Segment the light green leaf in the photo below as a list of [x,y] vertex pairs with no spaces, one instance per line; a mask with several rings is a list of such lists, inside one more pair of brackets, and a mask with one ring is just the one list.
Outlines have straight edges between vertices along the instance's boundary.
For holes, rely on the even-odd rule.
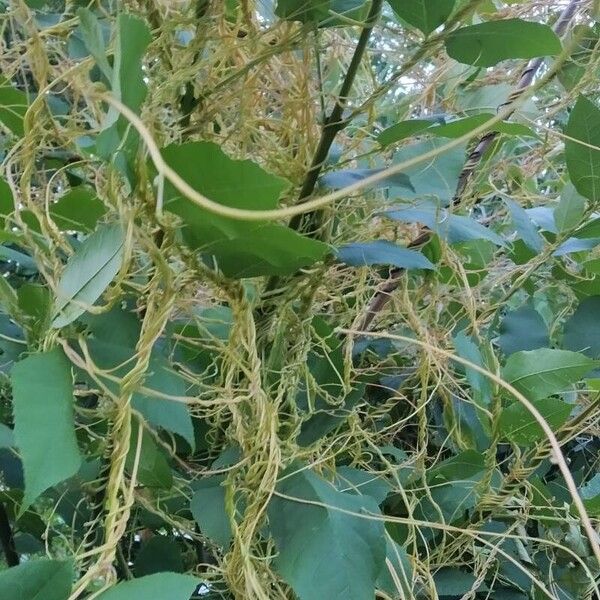
[[[377,504],[371,497],[339,492],[327,482],[311,471],[305,469],[282,478],[276,491],[298,501],[274,495],[268,507],[269,525],[278,550],[275,567],[280,576],[291,586],[300,600],[372,600],[377,579],[383,567],[386,550],[385,532],[383,522],[355,517],[348,513],[359,513],[380,514]],[[302,503],[302,500],[324,504],[324,506]],[[339,508],[349,512],[341,512],[334,509]]]
[[13,430],[6,425],[0,422],[0,448],[9,448],[15,445],[14,439],[14,435]]
[[572,183],[577,191],[583,196],[594,203],[600,201],[600,173],[598,169],[600,162],[600,110],[593,102],[580,95],[570,115],[565,134],[573,139],[565,139],[565,155],[568,173]]
[[194,486],[194,494],[190,507],[193,517],[198,524],[202,533],[224,548],[228,548],[232,536],[231,525],[225,508],[226,500],[226,491],[223,485],[226,475],[216,475],[200,479]]
[[73,476],[78,470],[82,461],[77,445],[75,434],[73,411],[73,385],[70,364],[60,349],[55,349],[49,352],[33,354],[14,365],[11,374],[15,428],[15,439],[23,462],[25,479],[25,495],[22,510],[27,507],[45,490]]
[[429,34],[445,22],[453,11],[456,0],[388,0],[388,2],[396,14],[402,19],[411,25],[421,30],[424,34]]
[[378,241],[348,244],[338,248],[336,254],[339,261],[352,266],[391,265],[399,268],[410,269],[435,269],[434,265],[420,252],[402,247],[392,242],[380,240]]
[[58,201],[50,206],[50,215],[58,227],[62,230],[68,231],[73,230],[77,231],[90,232],[94,230],[99,219],[105,214],[107,209],[103,203],[96,195],[92,189],[84,186],[78,186],[61,196]]
[[83,242],[76,252],[69,259],[58,285],[54,312],[55,316],[52,325],[57,328],[66,326],[82,314],[97,301],[119,271],[122,262],[124,235],[120,224],[102,225]]
[[541,235],[525,210],[519,204],[507,198],[505,201],[509,209],[513,224],[519,236],[530,249],[538,253],[542,251],[545,241]]
[[71,561],[64,561],[42,559],[29,561],[22,564],[0,572],[0,598],[8,600],[67,600],[71,591],[74,574]]
[[585,199],[579,194],[571,183],[568,183],[562,191],[560,200],[558,205],[554,210],[554,220],[559,232],[565,232],[579,225],[583,217],[586,207]]
[[194,577],[181,574],[163,572],[120,583],[101,594],[97,600],[189,600],[200,582]]
[[591,516],[600,516],[600,473],[596,473],[585,485],[580,488],[580,494],[585,506]]
[[569,350],[580,352],[591,358],[600,358],[600,296],[592,296],[582,300],[576,310],[566,321],[564,327],[564,333],[563,346]]
[[94,13],[87,8],[80,7],[77,11],[77,15],[80,21],[81,37],[87,49],[108,81],[112,79],[112,69],[109,64],[107,59],[105,46],[101,28],[98,20]]
[[518,352],[511,355],[508,359],[502,373],[503,378],[531,401],[539,400],[558,393],[568,390],[572,384],[577,382],[597,365],[597,361],[592,360],[579,353],[563,350],[541,348],[536,350]]
[[12,86],[11,82],[0,76],[0,122],[4,124],[11,132],[17,136],[22,137],[24,133],[23,119],[28,107],[27,96],[21,91]]
[[482,67],[493,66],[506,59],[527,59],[542,56],[552,56],[561,52],[561,44],[559,39],[550,27],[544,24],[516,19],[505,19],[486,22],[463,27],[451,33],[446,39],[446,50],[449,56],[462,63]]
[[[524,405],[517,401],[502,410],[498,424],[498,430],[503,438],[522,445],[531,444],[546,438],[545,434],[537,421]],[[554,431],[558,430],[567,420],[573,408],[571,404],[555,398],[543,398],[533,402],[534,406]]]

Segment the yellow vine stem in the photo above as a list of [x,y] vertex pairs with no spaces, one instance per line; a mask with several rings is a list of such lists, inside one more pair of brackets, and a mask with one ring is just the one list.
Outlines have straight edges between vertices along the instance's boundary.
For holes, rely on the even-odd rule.
[[121,380],[119,393],[115,403],[115,414],[111,435],[113,447],[110,458],[110,467],[106,489],[105,502],[104,543],[98,549],[98,556],[93,564],[77,583],[68,600],[76,600],[95,579],[103,578],[103,589],[90,596],[91,600],[117,580],[112,565],[116,556],[116,549],[119,541],[126,531],[131,509],[134,504],[137,466],[141,450],[142,428],[138,433],[137,445],[132,473],[128,484],[126,480],[125,467],[130,450],[133,411],[131,405],[131,399],[142,383],[148,369],[151,353],[155,343],[162,333],[169,319],[177,297],[170,285],[170,274],[167,265],[160,265],[156,270],[149,285],[146,304],[146,311],[142,324],[142,330],[136,348],[136,363],[132,368]]
[[352,336],[365,336],[382,339],[394,340],[416,345],[462,364],[482,374],[507,391],[517,399],[530,413],[542,429],[551,447],[553,457],[560,470],[572,499],[580,516],[582,524],[594,555],[600,566],[600,546],[598,542],[598,535],[595,530],[585,507],[578,493],[577,488],[567,464],[559,443],[551,428],[541,414],[529,400],[515,388],[496,374],[449,351],[423,341],[404,336],[382,332],[370,332],[351,329],[339,328],[337,332]]

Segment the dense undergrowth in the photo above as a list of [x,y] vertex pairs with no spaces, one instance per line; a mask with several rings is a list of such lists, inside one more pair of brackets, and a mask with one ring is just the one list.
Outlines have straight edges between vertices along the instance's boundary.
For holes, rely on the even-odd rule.
[[336,600],[404,599],[583,600],[598,597],[600,490],[599,460],[600,324],[600,121],[598,4],[590,1],[450,0],[146,0],[0,0],[1,245],[0,548],[0,598],[8,600],[187,600],[197,598]]

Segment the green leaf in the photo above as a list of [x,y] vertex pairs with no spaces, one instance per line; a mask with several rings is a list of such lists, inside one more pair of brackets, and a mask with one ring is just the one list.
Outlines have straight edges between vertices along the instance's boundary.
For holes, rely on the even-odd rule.
[[18,302],[18,307],[21,314],[22,324],[27,333],[27,338],[30,346],[34,344],[45,336],[50,326],[52,307],[52,301],[50,290],[46,287],[41,285],[30,283],[26,283],[17,290]]
[[226,500],[226,491],[223,485],[226,475],[216,475],[203,478],[194,484],[194,494],[190,507],[193,517],[198,524],[202,533],[224,548],[229,546],[232,536],[231,524],[225,510]]
[[434,125],[434,120],[424,119],[414,119],[400,122],[384,130],[378,135],[377,140],[381,146],[386,146],[395,143],[418,133],[424,132]]
[[186,575],[171,573],[159,573],[120,583],[99,595],[98,600],[189,600],[198,586],[199,581],[194,577]]
[[362,21],[366,16],[366,0],[278,0],[275,14],[284,20],[299,21],[305,23],[316,23],[321,27],[341,25],[348,24],[343,18],[336,18],[336,14],[355,21]]
[[600,473],[596,473],[586,484],[579,489],[580,494],[585,506],[591,516],[600,516]]
[[92,232],[95,228],[98,221],[106,212],[106,208],[102,201],[97,197],[93,190],[85,186],[79,186],[72,189],[61,197],[58,201],[50,206],[50,215],[56,224],[61,230],[68,231],[72,230],[86,232]]
[[558,205],[554,210],[554,218],[558,231],[562,233],[571,229],[579,225],[583,217],[586,207],[585,199],[577,192],[572,184],[568,183],[562,191],[560,200]]
[[9,185],[4,179],[0,178],[0,228],[4,228],[5,223],[7,215],[11,214],[14,210],[14,201],[12,191]]
[[408,269],[435,269],[434,265],[420,252],[402,247],[389,241],[378,240],[378,241],[348,244],[337,249],[336,254],[339,261],[352,266],[391,265],[401,268]]
[[[297,501],[274,495],[268,506],[269,526],[278,550],[275,567],[280,576],[291,586],[300,600],[372,600],[377,579],[383,567],[386,552],[385,531],[382,521],[363,519],[348,513],[368,513],[374,515],[380,514],[377,504],[371,497],[339,492],[327,482],[307,468],[281,478],[277,488],[278,492]],[[319,503],[324,505],[304,504],[302,500]],[[337,508],[349,512],[339,512]]]
[[471,590],[473,585],[477,579],[472,573],[467,573],[455,568],[444,568],[437,571],[434,575],[434,582],[439,596],[460,596],[466,594]]
[[[518,400],[502,410],[498,424],[498,430],[503,438],[522,445],[531,444],[547,438],[541,427],[532,415]],[[553,431],[557,431],[567,420],[573,408],[571,404],[555,398],[542,398],[533,402],[534,406],[547,422]]]
[[143,544],[135,559],[134,566],[135,575],[138,578],[156,573],[166,572],[179,573],[184,572],[184,566],[182,553],[180,545],[175,538],[161,535],[156,535]]
[[530,249],[537,253],[541,252],[544,246],[545,240],[541,235],[525,210],[519,204],[507,198],[505,201],[508,207],[514,225],[520,238]]
[[87,8],[80,7],[77,12],[80,22],[81,37],[87,49],[108,81],[112,80],[112,69],[107,61],[106,50],[101,28],[98,20],[94,13]]
[[[421,201],[424,196],[432,196],[449,203],[455,192],[458,179],[466,159],[465,151],[466,145],[461,145],[444,151],[433,159],[421,162],[403,171],[409,177],[415,191],[403,190],[398,195],[405,199],[417,198]],[[443,146],[448,142],[438,139],[430,139],[411,144],[398,150],[394,155],[393,163],[398,164],[406,160],[413,159]]]
[[0,76],[0,122],[4,124],[14,135],[21,137],[24,135],[24,129],[23,120],[28,107],[27,97],[24,93],[12,86],[11,82]]
[[[474,392],[474,398],[477,404],[484,407],[488,407],[492,396],[492,390],[490,380],[482,373],[468,366],[464,366],[466,377],[469,384]],[[483,356],[478,346],[473,338],[466,336],[464,332],[459,332],[453,339],[458,356],[482,368],[486,368]]]
[[452,244],[473,240],[482,239],[488,240],[499,246],[505,246],[506,243],[498,234],[469,217],[452,214],[446,209],[433,204],[423,203],[415,207],[402,208],[385,212],[386,216],[395,220],[410,223],[421,223]]
[[321,260],[331,251],[327,244],[305,237],[288,227],[275,224],[267,224],[248,231],[233,239],[214,243],[204,247],[204,252],[215,257],[219,268],[227,277],[246,278],[268,275],[282,275],[293,274],[301,268],[310,266]]
[[600,161],[600,111],[595,104],[583,96],[579,97],[570,115],[565,134],[573,139],[565,139],[565,155],[567,168],[571,182],[575,188],[582,196],[595,203],[600,201],[600,175],[598,168]]
[[[412,598],[414,595],[411,583],[413,578],[413,569],[406,551],[403,547],[390,539],[389,535],[386,535],[386,560],[377,580],[377,589],[384,591],[393,598]],[[400,586],[395,582],[399,582]]]
[[70,595],[74,576],[73,567],[71,561],[64,561],[41,559],[39,560],[32,560],[0,572],[0,597],[7,600],[67,600]]
[[539,400],[567,390],[596,366],[597,362],[579,353],[563,350],[541,348],[536,350],[518,352],[511,355],[508,359],[502,373],[503,378],[531,401]]
[[[167,459],[162,449],[160,449],[153,436],[143,427],[139,461],[137,471],[137,480],[143,485],[150,488],[169,489],[173,484],[173,475]],[[139,421],[135,418],[132,423],[132,430],[130,442],[129,452],[126,459],[126,469],[130,474],[134,467],[138,441]]]
[[45,490],[73,476],[78,470],[82,460],[76,443],[73,412],[73,385],[70,364],[60,349],[55,349],[49,352],[34,354],[15,364],[11,373],[16,442],[24,465],[25,481],[25,496],[21,510],[27,507]]
[[[360,169],[351,169],[339,171],[334,171],[327,173],[320,179],[320,183],[325,186],[336,189],[341,189],[363,180],[369,177],[377,174],[385,170],[381,168],[375,169]],[[390,187],[398,187],[408,189],[414,192],[414,188],[411,183],[409,177],[403,173],[395,173],[378,181],[370,186],[378,189]]]
[[563,344],[566,349],[582,353],[591,358],[600,358],[600,296],[592,296],[582,300],[573,314],[566,321],[564,327],[564,335]]
[[449,56],[461,63],[482,67],[489,67],[507,59],[528,59],[543,56],[551,56],[560,53],[561,49],[560,40],[551,28],[544,24],[516,19],[506,19],[486,22],[461,28],[451,33],[446,39],[446,50]]
[[15,444],[14,439],[14,435],[13,430],[6,425],[0,422],[0,448],[12,448]]
[[383,502],[392,488],[388,481],[378,475],[365,471],[347,466],[337,466],[333,483],[338,491],[346,493],[351,493],[370,496],[379,504]]
[[123,254],[124,235],[120,224],[100,226],[96,231],[87,238],[70,258],[66,266],[58,285],[54,314],[53,326],[57,328],[64,327],[81,315],[96,302],[120,270]]
[[550,340],[549,341],[548,329],[541,315],[532,307],[526,305],[516,310],[506,313],[500,325],[499,331],[498,344],[503,352],[508,355],[521,351],[528,351],[548,347]]
[[456,0],[388,0],[388,2],[396,14],[402,19],[411,25],[419,29],[425,34],[429,34],[445,22],[453,11]]
[[[466,134],[483,125],[495,116],[490,113],[483,113],[455,120],[444,124],[435,124],[425,131],[426,134],[440,137],[455,138],[461,137]],[[507,121],[501,121],[487,128],[486,131],[495,131],[502,134],[527,137],[538,137],[530,128],[524,125]]]

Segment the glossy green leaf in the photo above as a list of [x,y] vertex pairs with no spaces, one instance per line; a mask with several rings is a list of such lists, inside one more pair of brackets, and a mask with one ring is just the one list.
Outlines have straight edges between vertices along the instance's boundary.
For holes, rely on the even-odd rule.
[[102,201],[98,198],[92,189],[84,186],[80,186],[71,189],[69,192],[60,197],[58,201],[50,206],[50,215],[55,223],[61,230],[68,231],[72,230],[86,232],[92,232],[95,228],[97,223],[106,212],[106,208]]
[[[540,425],[529,411],[518,400],[502,410],[498,424],[499,433],[503,438],[522,445],[526,445],[540,441],[546,437]],[[553,431],[558,430],[567,420],[574,406],[556,398],[543,398],[533,402],[534,406],[547,422]]]
[[524,306],[516,310],[508,312],[504,317],[501,322],[499,330],[500,334],[497,341],[500,348],[507,356],[516,352],[534,350],[547,347],[550,343],[548,331],[548,328],[541,315],[532,306]]
[[545,348],[535,350],[518,352],[511,355],[508,359],[502,373],[503,378],[531,401],[539,400],[567,390],[595,367],[598,362],[588,358],[582,354],[570,351]]
[[37,497],[47,489],[74,475],[82,463],[75,436],[73,409],[73,383],[70,364],[61,350],[55,349],[49,352],[33,354],[14,365],[11,374],[15,428],[15,439],[23,462],[25,475],[25,495],[22,509],[29,506]]
[[391,265],[401,268],[408,269],[435,269],[434,265],[420,252],[402,247],[389,241],[378,240],[378,241],[348,244],[337,249],[336,254],[339,261],[352,266]]
[[445,22],[453,11],[456,0],[412,0],[408,2],[404,0],[388,0],[388,2],[396,14],[403,20],[419,29],[425,34],[429,34]]
[[13,134],[20,137],[24,135],[23,119],[28,107],[27,97],[24,93],[13,86],[9,81],[0,76],[0,122],[6,126]]
[[20,565],[0,572],[0,598],[8,600],[67,600],[70,596],[74,575],[73,566],[70,561],[65,561],[42,559],[26,561]]
[[504,19],[480,23],[464,27],[452,32],[446,39],[446,50],[449,56],[461,63],[482,67],[489,67],[507,59],[526,59],[544,56],[552,56],[561,52],[561,44],[559,39],[550,27],[544,24],[516,19]]
[[585,199],[577,192],[572,184],[568,183],[562,191],[558,206],[554,210],[554,220],[559,232],[565,232],[575,227],[581,223],[586,207]]
[[226,501],[226,491],[223,485],[226,475],[215,475],[200,479],[194,486],[194,494],[190,506],[193,517],[198,524],[201,532],[223,548],[228,547],[232,537],[231,525],[225,509]]
[[122,229],[120,224],[102,226],[86,239],[68,261],[57,288],[57,297],[54,311],[55,317],[52,324],[57,328],[66,326],[82,314],[97,301],[120,270],[122,261],[124,237]]
[[[277,487],[277,492],[286,496],[273,496],[268,507],[269,527],[276,544],[278,553],[275,559],[275,567],[280,576],[290,585],[300,600],[372,600],[377,579],[383,567],[386,551],[385,532],[382,521],[362,519],[346,512],[336,511],[335,507],[354,513],[381,514],[376,503],[371,497],[339,492],[327,482],[311,471],[305,469],[282,478]],[[318,505],[302,503],[303,499]]]
[[600,114],[600,110],[594,103],[583,96],[580,96],[571,112],[565,133],[568,137],[565,141],[565,157],[569,176],[574,187],[581,195],[594,203],[600,201],[600,174],[597,169],[600,162]]
[[167,572],[151,575],[120,583],[99,595],[98,600],[190,600],[199,583],[197,579],[191,576]]
[[574,312],[566,321],[564,325],[564,333],[563,344],[566,349],[582,353],[591,358],[595,359],[600,358],[600,296],[591,296],[591,297],[583,299]]
[[97,18],[93,12],[87,8],[82,7],[77,10],[77,15],[80,21],[81,37],[87,49],[108,81],[112,79],[112,69],[108,63],[105,45],[100,24]]

